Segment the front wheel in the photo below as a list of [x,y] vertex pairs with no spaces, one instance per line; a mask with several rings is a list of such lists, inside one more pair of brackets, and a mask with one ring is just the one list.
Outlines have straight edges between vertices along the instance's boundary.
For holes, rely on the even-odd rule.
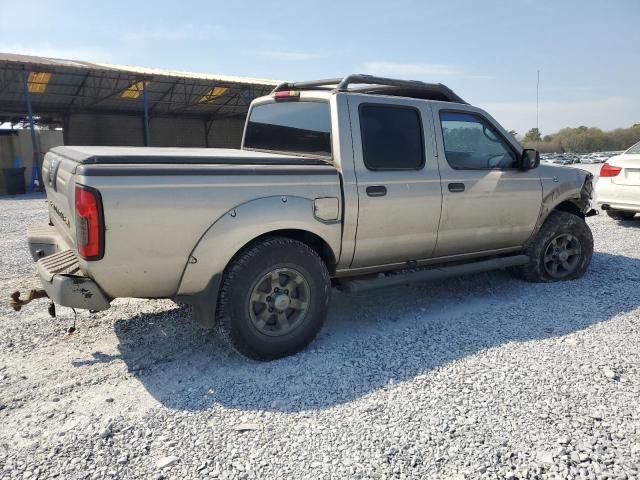
[[299,351],[311,342],[322,326],[327,313],[330,289],[330,280],[325,264],[318,254],[304,243],[288,238],[271,237],[253,243],[240,252],[225,273],[220,292],[217,315],[219,333],[239,353],[257,360],[270,360],[290,355]]
[[531,240],[524,253],[530,257],[529,263],[513,269],[513,273],[518,277],[531,282],[548,282],[577,279],[583,276],[590,264],[593,252],[593,239],[591,231],[584,219],[570,213],[559,211],[553,211],[548,216],[535,238]]

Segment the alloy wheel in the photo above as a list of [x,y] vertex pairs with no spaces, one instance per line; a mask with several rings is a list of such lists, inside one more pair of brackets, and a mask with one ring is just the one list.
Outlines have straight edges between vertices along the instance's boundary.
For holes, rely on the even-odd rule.
[[310,294],[309,284],[302,274],[293,268],[275,268],[262,276],[254,285],[249,300],[249,312],[251,320],[256,329],[267,336],[282,336],[292,331],[302,322],[309,308]]
[[545,250],[544,259],[544,268],[547,274],[556,279],[563,278],[568,276],[575,271],[580,261],[582,251],[580,243],[577,237],[569,233],[565,233],[557,236],[550,241]]

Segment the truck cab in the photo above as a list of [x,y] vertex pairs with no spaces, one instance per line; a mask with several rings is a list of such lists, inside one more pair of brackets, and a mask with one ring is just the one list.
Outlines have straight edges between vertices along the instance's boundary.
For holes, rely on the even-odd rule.
[[[427,85],[420,82],[390,81],[384,86],[352,88],[352,84],[381,81],[368,76],[353,76],[346,79],[326,80],[342,86],[330,89],[316,81],[292,85],[280,85],[272,95],[255,100],[249,112],[242,148],[317,155],[331,161],[340,170],[344,193],[344,230],[337,274],[373,271],[378,268],[449,257],[468,258],[519,250],[534,232],[542,209],[543,185],[537,163],[525,165],[522,158],[523,148],[489,114],[468,104],[444,85]],[[269,131],[270,136],[260,137],[269,122],[287,123],[295,132],[304,121],[304,146]],[[279,124],[280,133],[287,127]]]

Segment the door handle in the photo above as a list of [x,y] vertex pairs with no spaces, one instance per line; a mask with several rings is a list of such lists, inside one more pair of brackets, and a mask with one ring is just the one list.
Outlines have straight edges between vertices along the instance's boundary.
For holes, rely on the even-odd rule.
[[448,186],[449,191],[455,193],[464,192],[465,190],[465,184],[463,183],[449,183]]
[[385,196],[387,192],[387,190],[385,186],[367,186],[366,191],[367,195],[371,197],[376,197]]

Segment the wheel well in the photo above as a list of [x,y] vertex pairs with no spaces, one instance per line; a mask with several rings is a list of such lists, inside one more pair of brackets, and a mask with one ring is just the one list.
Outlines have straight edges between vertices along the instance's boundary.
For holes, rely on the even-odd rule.
[[335,272],[337,261],[331,248],[322,238],[315,234],[307,231],[294,229],[283,229],[269,232],[255,238],[251,243],[258,241],[266,237],[281,237],[290,238],[301,242],[313,249],[321,258],[324,262],[330,274],[334,274]]
[[554,207],[554,210],[562,211],[568,213],[575,215],[579,217],[584,218],[584,216],[581,210],[573,201],[569,200],[565,200],[559,204]]

